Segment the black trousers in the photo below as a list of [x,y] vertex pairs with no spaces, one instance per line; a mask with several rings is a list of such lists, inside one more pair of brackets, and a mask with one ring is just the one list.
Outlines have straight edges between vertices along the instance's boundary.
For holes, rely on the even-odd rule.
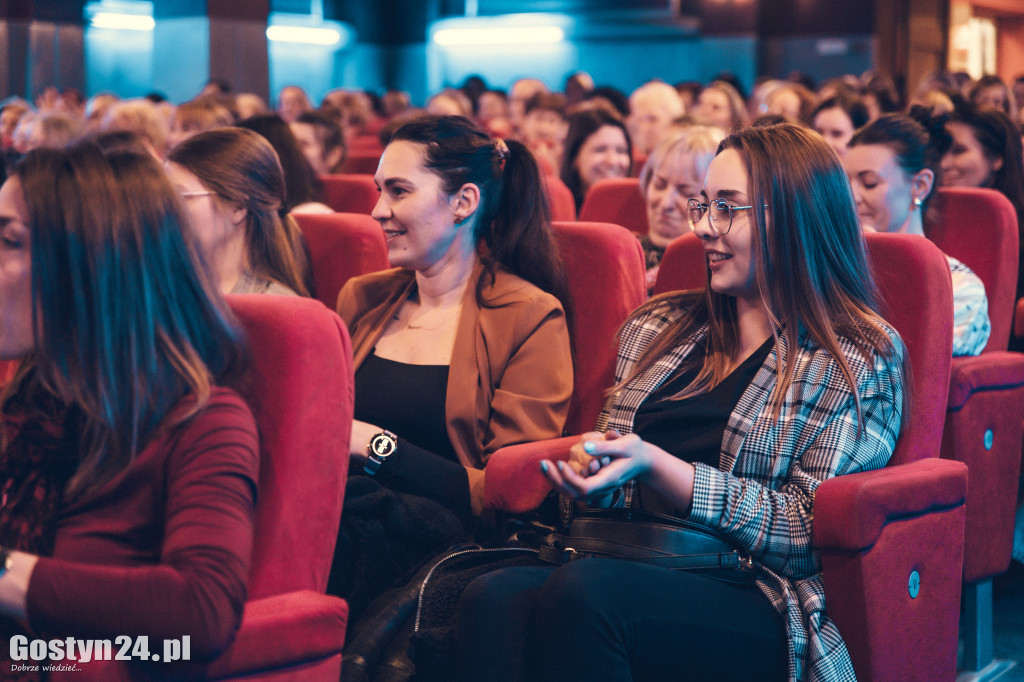
[[783,619],[757,587],[725,583],[692,572],[671,570],[624,560],[585,559],[557,567],[517,567],[496,571],[474,580],[463,595],[458,618],[455,662],[457,680],[550,680],[560,682],[572,680],[785,680],[787,676],[787,640]]

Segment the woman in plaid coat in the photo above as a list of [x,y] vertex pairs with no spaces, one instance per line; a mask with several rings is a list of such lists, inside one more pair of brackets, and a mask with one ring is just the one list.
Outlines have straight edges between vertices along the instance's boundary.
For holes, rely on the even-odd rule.
[[[461,647],[485,646],[488,620],[530,622],[531,639],[503,643],[504,650],[530,652],[531,679],[768,679],[854,680],[853,670],[840,634],[827,615],[818,559],[810,545],[815,490],[821,481],[836,475],[883,467],[891,456],[903,419],[904,348],[896,332],[877,314],[876,293],[849,188],[838,160],[819,136],[793,124],[744,129],[725,140],[708,171],[702,195],[688,205],[697,235],[704,241],[710,276],[706,291],[670,294],[650,300],[626,323],[620,339],[615,386],[595,432],[583,435],[567,463],[541,463],[557,491],[590,507],[628,506],[672,514],[714,529],[748,551],[757,569],[756,586],[736,586],[689,572],[612,559],[590,559],[550,568],[507,569],[474,581],[464,596],[459,633],[475,632]],[[469,659],[461,665],[468,677],[479,671]]]

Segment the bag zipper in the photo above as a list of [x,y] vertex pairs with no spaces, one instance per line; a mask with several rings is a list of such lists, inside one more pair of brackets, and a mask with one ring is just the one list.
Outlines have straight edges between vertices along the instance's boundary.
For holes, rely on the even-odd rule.
[[420,588],[418,597],[416,615],[414,626],[414,632],[419,632],[421,614],[425,590],[427,584],[436,570],[443,564],[450,559],[471,553],[479,553],[522,552],[535,554],[539,553],[537,549],[521,547],[484,548],[477,546],[455,552],[444,557],[433,566],[424,578]]

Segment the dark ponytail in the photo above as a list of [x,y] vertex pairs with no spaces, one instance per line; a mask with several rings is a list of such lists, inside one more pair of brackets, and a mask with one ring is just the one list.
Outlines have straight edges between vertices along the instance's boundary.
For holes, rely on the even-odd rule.
[[941,183],[941,159],[951,145],[951,139],[941,119],[932,116],[927,108],[914,105],[910,115],[898,114],[884,114],[855,132],[849,143],[850,148],[861,145],[883,145],[892,150],[901,169],[911,177],[925,168],[931,170],[934,176],[933,190],[922,201],[922,210],[926,211],[931,198]]
[[477,184],[481,195],[474,237],[478,254],[487,271],[477,284],[476,295],[478,304],[485,308],[489,303],[484,292],[493,283],[496,268],[501,267],[559,299],[570,323],[572,314],[567,282],[550,224],[550,214],[538,167],[530,151],[519,142],[492,139],[469,119],[459,116],[428,116],[407,123],[396,131],[391,141],[404,140],[425,146],[424,166],[441,179],[443,191],[451,195],[466,183]]

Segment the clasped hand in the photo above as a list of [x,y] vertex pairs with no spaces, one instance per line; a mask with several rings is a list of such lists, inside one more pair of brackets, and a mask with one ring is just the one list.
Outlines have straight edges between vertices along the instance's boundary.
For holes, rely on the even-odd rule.
[[568,462],[543,460],[540,468],[555,490],[573,500],[585,500],[593,506],[608,506],[615,491],[628,481],[642,477],[650,470],[656,449],[635,434],[622,436],[614,429],[604,434],[593,432],[582,435],[579,441],[571,447]]

